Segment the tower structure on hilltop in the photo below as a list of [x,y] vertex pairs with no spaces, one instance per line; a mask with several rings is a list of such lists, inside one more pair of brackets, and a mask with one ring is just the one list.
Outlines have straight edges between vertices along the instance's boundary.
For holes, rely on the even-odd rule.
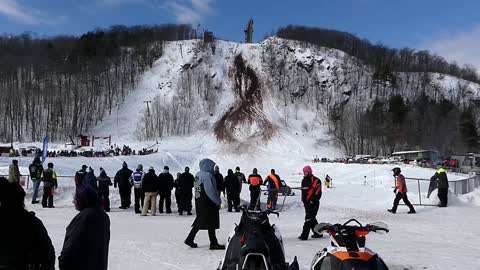
[[253,19],[250,19],[247,24],[245,31],[244,29],[245,37],[245,42],[248,43],[253,43],[253,23],[254,25]]

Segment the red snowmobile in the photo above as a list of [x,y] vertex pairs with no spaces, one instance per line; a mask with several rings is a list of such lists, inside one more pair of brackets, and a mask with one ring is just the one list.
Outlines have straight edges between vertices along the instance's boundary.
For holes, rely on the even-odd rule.
[[320,234],[327,232],[331,238],[331,246],[325,248],[317,253],[314,258],[311,265],[311,270],[349,270],[353,269],[358,270],[388,270],[388,268],[382,259],[373,251],[365,247],[365,237],[371,232],[382,233],[389,232],[388,226],[383,223],[368,224],[364,226],[355,219],[351,219],[343,224],[333,224],[323,223],[317,224],[314,230]]

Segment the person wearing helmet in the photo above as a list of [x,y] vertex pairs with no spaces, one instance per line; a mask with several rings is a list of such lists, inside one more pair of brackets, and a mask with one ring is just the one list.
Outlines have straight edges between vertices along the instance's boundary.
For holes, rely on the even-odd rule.
[[53,163],[48,163],[47,168],[47,169],[42,172],[41,181],[42,179],[43,185],[43,191],[42,204],[43,208],[54,208],[53,201],[54,191],[58,186],[57,181],[57,177],[56,173],[53,169],[54,165]]
[[178,187],[180,190],[180,202],[178,206],[179,215],[183,215],[183,212],[186,211],[188,215],[192,215],[192,199],[193,197],[192,190],[194,186],[194,182],[195,180],[194,176],[190,173],[190,169],[189,167],[185,167],[185,172],[180,175],[178,183]]
[[260,198],[261,190],[260,186],[262,183],[262,178],[258,173],[258,172],[257,168],[254,168],[252,174],[250,175],[249,176],[247,181],[249,185],[250,195],[250,204],[249,209],[252,210],[261,210],[260,205]]
[[401,173],[401,169],[397,167],[396,167],[392,169],[396,182],[396,186],[394,190],[394,193],[396,193],[396,197],[395,197],[392,209],[388,209],[388,211],[394,214],[395,214],[400,200],[403,199],[404,203],[408,206],[410,210],[407,214],[415,214],[416,212],[413,206],[408,199],[407,192],[407,188],[405,180],[405,178]]
[[449,186],[446,171],[444,168],[439,168],[436,172],[431,178],[431,183],[434,183],[433,187],[437,187],[438,191],[437,195],[440,201],[441,202],[437,205],[440,207],[447,207],[448,201],[448,190]]
[[303,240],[307,240],[310,229],[313,233],[312,238],[319,238],[323,236],[313,231],[314,227],[318,224],[316,217],[318,213],[319,207],[319,202],[322,195],[322,184],[320,179],[313,175],[313,172],[311,167],[307,165],[303,169],[303,173],[304,175],[301,186],[302,194],[302,201],[304,205],[305,211],[305,221],[302,232],[298,239]]
[[141,214],[141,210],[139,209],[143,208],[144,202],[144,197],[145,195],[141,185],[145,174],[143,171],[143,166],[142,164],[138,164],[136,171],[131,174],[130,181],[131,185],[134,186],[134,205],[135,213],[137,214]]
[[32,164],[29,165],[29,171],[31,180],[32,178],[33,186],[33,193],[31,203],[34,204],[39,203],[38,199],[37,201],[39,186],[40,188],[41,179],[41,175],[43,171],[43,167],[39,157],[35,157],[32,163]]
[[84,177],[85,178],[87,174],[87,170],[88,166],[86,165],[82,165],[82,168],[78,171],[76,173],[74,179],[76,188],[82,185],[83,185],[84,181]]

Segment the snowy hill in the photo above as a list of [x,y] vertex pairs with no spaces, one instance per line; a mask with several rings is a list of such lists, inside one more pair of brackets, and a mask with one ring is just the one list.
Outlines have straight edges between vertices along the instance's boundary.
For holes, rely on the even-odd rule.
[[[434,100],[447,99],[460,108],[480,99],[480,85],[447,75],[429,74],[430,79],[427,85],[420,85],[424,74],[416,73],[396,73],[396,86],[392,87],[391,82],[373,79],[373,71],[358,60],[340,51],[276,38],[270,38],[259,44],[244,44],[222,41],[207,43],[197,40],[177,41],[164,44],[164,53],[142,77],[135,90],[130,93],[122,104],[93,129],[91,133],[98,136],[112,134],[116,142],[139,140],[157,140],[174,136],[187,136],[197,134],[212,136],[228,147],[232,147],[243,153],[276,141],[278,145],[287,145],[293,140],[309,141],[305,146],[314,153],[326,151],[325,156],[330,156],[342,151],[332,150],[333,137],[327,134],[331,126],[329,118],[333,108],[340,106],[354,114],[370,108],[375,100],[386,101],[393,95],[400,95],[409,100],[414,100],[424,93]],[[145,101],[151,101],[148,112]]]

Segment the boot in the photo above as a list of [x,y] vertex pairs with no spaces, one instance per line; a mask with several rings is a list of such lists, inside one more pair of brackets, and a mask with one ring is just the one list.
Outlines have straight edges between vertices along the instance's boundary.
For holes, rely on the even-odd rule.
[[391,209],[387,209],[387,211],[393,214],[397,213]]
[[225,245],[221,245],[217,243],[211,243],[210,246],[210,248],[208,249],[213,250],[225,250]]
[[323,234],[314,233],[310,236],[315,239],[318,238],[322,238],[323,236]]
[[192,248],[196,248],[198,247],[198,243],[197,245],[193,240],[194,239],[188,238],[184,241],[184,243]]
[[191,213],[193,212],[189,211],[188,210],[187,215],[191,216],[193,214]]
[[301,235],[297,238],[302,241],[308,240],[308,236],[306,236],[302,234],[303,235]]
[[240,212],[240,210],[238,206],[235,207],[235,212]]
[[181,211],[179,211],[179,215],[183,215],[183,212]]
[[414,214],[417,212],[413,209],[412,209],[408,212],[406,213],[410,214]]

